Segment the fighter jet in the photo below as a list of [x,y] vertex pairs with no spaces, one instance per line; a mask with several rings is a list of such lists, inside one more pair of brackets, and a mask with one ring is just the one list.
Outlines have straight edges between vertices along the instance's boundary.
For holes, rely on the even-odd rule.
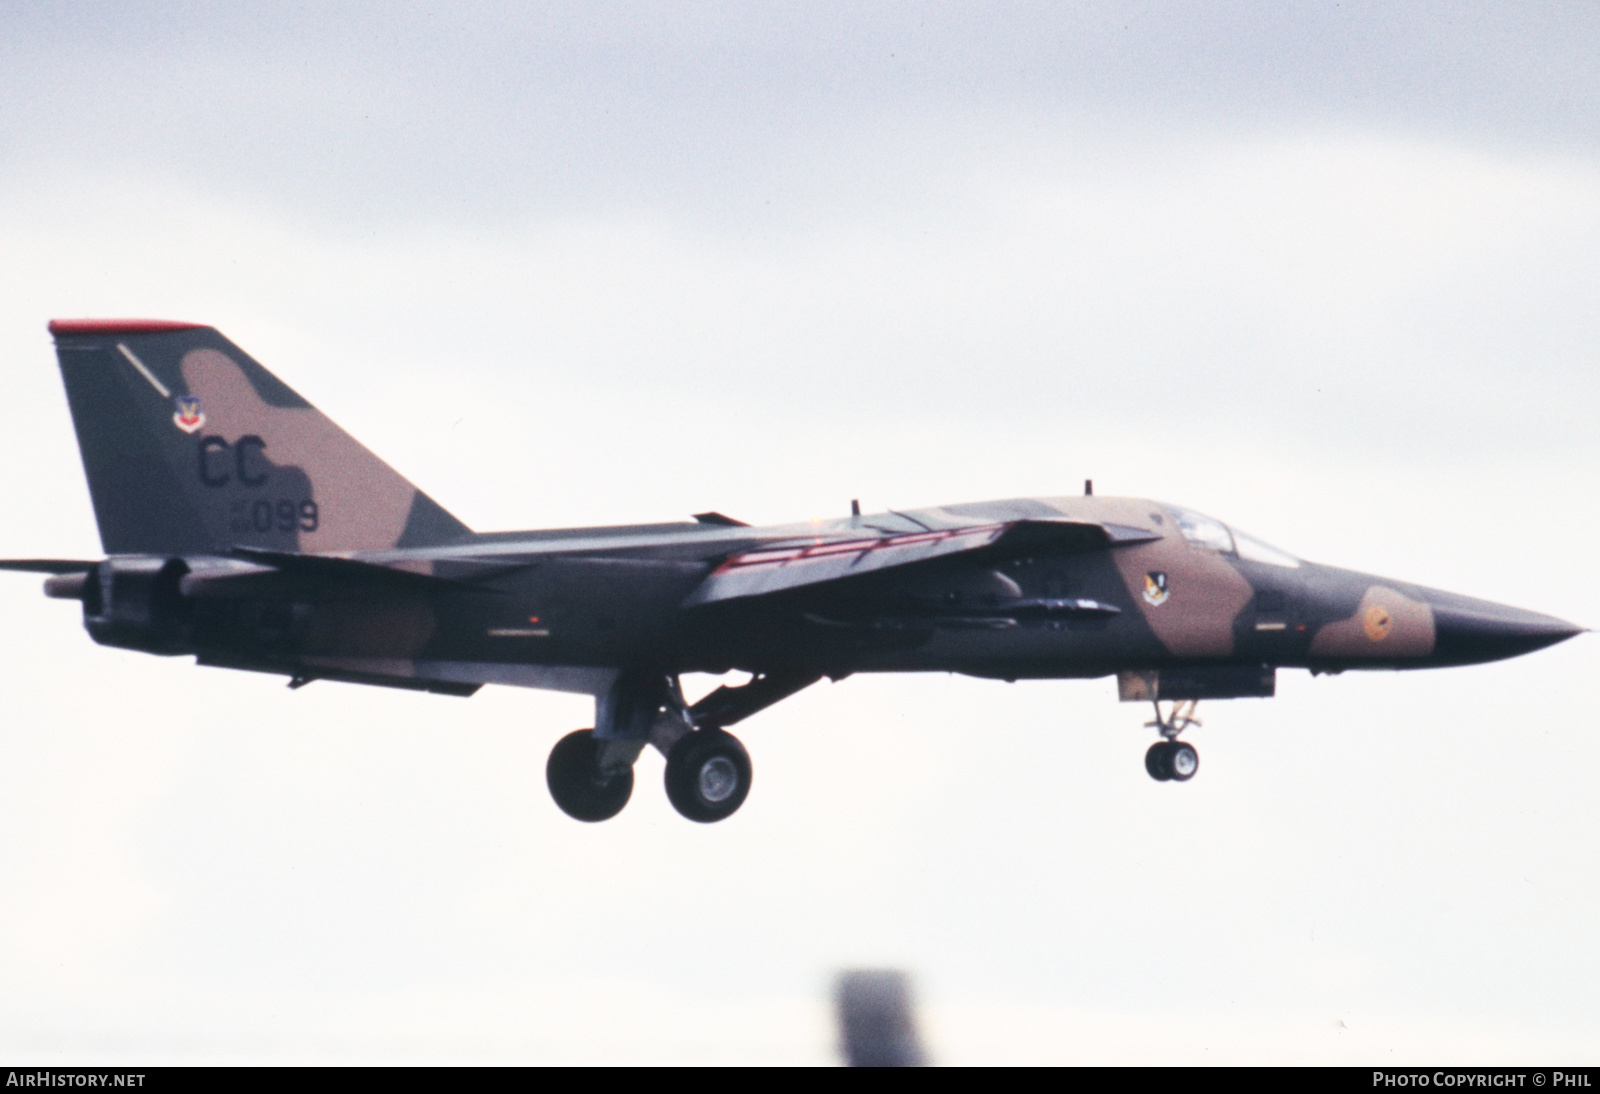
[[[85,629],[100,644],[287,677],[290,688],[328,680],[467,696],[489,683],[593,695],[595,724],[562,737],[549,756],[546,781],[557,805],[577,821],[598,822],[619,814],[632,794],[635,762],[648,745],[665,754],[667,798],[690,821],[719,822],[740,808],[751,788],[751,758],[728,728],[818,681],[872,672],[950,672],[1003,680],[1116,676],[1121,700],[1152,703],[1157,738],[1145,757],[1150,777],[1184,783],[1198,771],[1198,753],[1180,734],[1194,723],[1197,700],[1273,696],[1277,670],[1413,669],[1494,661],[1550,646],[1583,629],[1551,616],[1302,560],[1203,514],[1165,503],[1084,493],[862,514],[758,528],[712,511],[679,523],[474,533],[210,326],[151,320],[57,320],[50,324],[106,558],[3,560],[0,568],[47,573],[46,595],[81,602]],[[685,673],[749,675],[689,703],[679,683]]]

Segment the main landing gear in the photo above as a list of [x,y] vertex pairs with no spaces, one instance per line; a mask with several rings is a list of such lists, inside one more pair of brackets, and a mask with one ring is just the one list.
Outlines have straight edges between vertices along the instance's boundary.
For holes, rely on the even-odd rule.
[[[732,816],[748,797],[753,769],[747,750],[735,736],[715,727],[683,732],[677,741],[664,750],[667,758],[665,781],[667,796],[675,808],[688,819],[706,824]],[[633,757],[606,765],[607,743],[597,739],[593,729],[581,729],[565,735],[552,750],[546,767],[547,785],[558,807],[576,820],[595,823],[617,816],[630,800],[635,780],[632,762],[643,749],[633,750]]]
[[1152,745],[1146,753],[1145,762],[1147,772],[1157,781],[1188,781],[1196,774],[1199,764],[1198,753],[1192,745],[1176,739],[1183,731],[1201,723],[1194,715],[1197,704],[1195,699],[1179,702],[1173,702],[1169,712],[1164,716],[1159,702],[1155,702],[1156,719],[1145,726],[1157,729],[1163,739]]
[[633,765],[647,744],[655,747],[666,757],[665,786],[669,802],[687,819],[705,824],[723,820],[738,810],[749,794],[753,767],[743,743],[723,728],[782,699],[819,679],[821,674],[776,673],[759,675],[742,687],[721,687],[691,707],[685,703],[677,678],[669,675],[622,675],[606,693],[597,697],[596,728],[573,731],[557,742],[547,762],[546,775],[551,795],[561,810],[578,821],[600,822],[618,815],[628,802],[634,785]]

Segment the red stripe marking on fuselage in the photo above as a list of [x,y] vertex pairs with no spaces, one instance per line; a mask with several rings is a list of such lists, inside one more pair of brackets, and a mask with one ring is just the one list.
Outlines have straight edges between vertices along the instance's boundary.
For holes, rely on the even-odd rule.
[[805,558],[842,553],[865,551],[872,549],[878,545],[879,541],[875,540],[855,540],[836,543],[824,544],[806,549],[803,554]]
[[982,536],[992,541],[1007,528],[1008,524],[999,523],[984,526],[914,533],[874,540],[853,540],[820,544],[804,549],[784,549],[752,552],[728,559],[715,572],[719,574],[737,570],[743,571],[755,568],[767,569],[819,560],[846,553],[865,554],[882,550],[977,536]]

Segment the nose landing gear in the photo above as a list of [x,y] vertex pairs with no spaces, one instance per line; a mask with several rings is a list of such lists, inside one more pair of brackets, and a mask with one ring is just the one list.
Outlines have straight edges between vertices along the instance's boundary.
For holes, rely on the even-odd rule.
[[1201,724],[1195,713],[1197,701],[1192,699],[1173,703],[1168,713],[1164,716],[1159,701],[1154,703],[1156,718],[1145,727],[1157,729],[1163,739],[1152,745],[1146,753],[1145,763],[1148,774],[1157,781],[1188,781],[1196,774],[1199,765],[1198,752],[1192,745],[1176,739],[1184,730]]

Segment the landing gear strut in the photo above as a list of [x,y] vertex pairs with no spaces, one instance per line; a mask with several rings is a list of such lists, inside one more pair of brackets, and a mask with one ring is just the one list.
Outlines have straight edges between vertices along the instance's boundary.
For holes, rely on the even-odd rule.
[[1163,715],[1159,701],[1155,702],[1155,720],[1145,726],[1157,730],[1163,739],[1152,745],[1146,753],[1145,764],[1149,775],[1158,781],[1188,781],[1196,774],[1199,764],[1198,754],[1193,746],[1176,738],[1186,729],[1201,724],[1195,716],[1197,700],[1173,702],[1168,713]]

